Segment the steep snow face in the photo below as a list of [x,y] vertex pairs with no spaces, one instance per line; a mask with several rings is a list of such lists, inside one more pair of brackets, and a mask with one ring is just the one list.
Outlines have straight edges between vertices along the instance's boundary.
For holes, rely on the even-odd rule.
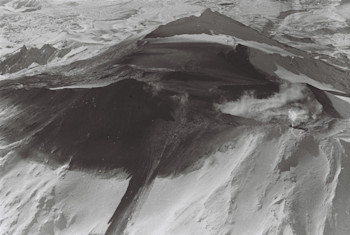
[[[348,234],[350,204],[348,198],[350,191],[348,180],[350,144],[344,141],[345,137],[350,136],[348,120],[335,122],[331,131],[326,128],[309,132],[289,129],[282,125],[267,124],[251,127],[230,128],[221,138],[223,143],[216,144],[213,151],[191,172],[170,177],[157,177],[150,186],[146,195],[139,200],[140,205],[134,210],[124,234],[287,234]],[[11,152],[1,158],[1,199],[1,232],[7,234],[103,234],[108,226],[107,222],[126,190],[128,182],[124,177],[101,178],[93,174],[69,171],[67,164],[55,169],[33,162],[20,159]],[[321,123],[316,126],[326,126],[331,123]],[[194,147],[199,143],[193,143]]]
[[[347,234],[350,216],[349,211],[350,207],[349,200],[345,198],[349,192],[350,188],[346,181],[348,169],[348,158],[349,144],[342,141],[334,134],[321,137],[320,133],[308,133],[301,131],[297,131],[295,136],[290,129],[270,126],[247,128],[235,130],[234,138],[230,140],[214,153],[208,157],[201,168],[191,173],[170,178],[156,178],[145,202],[133,218],[127,229],[127,234],[307,234]],[[342,203],[342,207],[337,206]]]
[[[51,159],[41,163],[20,157],[16,150],[21,146],[25,146],[28,136],[34,133],[17,127],[17,131],[22,131],[22,135],[17,135],[16,131],[12,131],[11,135],[17,139],[5,138],[7,128],[12,128],[8,124],[8,120],[20,118],[25,111],[16,105],[12,105],[1,98],[0,113],[0,126],[1,130],[0,141],[0,234],[85,234],[103,234],[108,226],[107,222],[123,196],[128,185],[127,175],[120,170],[106,174],[97,171],[91,172],[69,171],[69,161],[60,165],[50,165]],[[43,154],[37,151],[36,156]]]
[[0,169],[0,181],[1,185],[0,192],[1,201],[0,206],[0,234],[102,234],[106,230],[107,222],[123,195],[128,185],[128,180],[125,176],[117,178],[109,178],[81,172],[76,172],[68,171],[68,164],[55,169],[38,163],[20,159],[13,152],[9,152],[5,156],[1,156]]

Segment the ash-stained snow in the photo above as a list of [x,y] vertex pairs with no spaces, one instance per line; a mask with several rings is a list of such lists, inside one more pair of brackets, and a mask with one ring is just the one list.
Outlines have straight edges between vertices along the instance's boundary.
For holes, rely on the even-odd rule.
[[350,235],[350,118],[349,49],[347,45],[349,22],[347,1],[210,1],[183,0],[179,1],[98,1],[86,0],[76,1],[0,0],[0,142],[0,234],[78,234],[136,234],[192,234],[255,235],[286,234],[290,235],[319,234]]

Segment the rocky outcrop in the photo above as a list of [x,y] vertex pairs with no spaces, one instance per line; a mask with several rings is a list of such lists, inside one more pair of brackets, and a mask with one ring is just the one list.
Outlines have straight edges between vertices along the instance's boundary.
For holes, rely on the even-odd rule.
[[70,49],[66,49],[60,50],[50,45],[46,44],[39,49],[37,48],[28,48],[24,45],[18,52],[11,55],[4,60],[0,64],[0,74],[13,73],[29,67],[34,63],[41,65],[46,64],[52,60],[57,57],[62,57],[69,53]]

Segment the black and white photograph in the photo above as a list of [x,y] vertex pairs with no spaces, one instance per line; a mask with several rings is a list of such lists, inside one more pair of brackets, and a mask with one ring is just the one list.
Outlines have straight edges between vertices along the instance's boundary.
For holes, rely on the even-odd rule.
[[0,0],[0,235],[350,235],[350,0],[45,0]]

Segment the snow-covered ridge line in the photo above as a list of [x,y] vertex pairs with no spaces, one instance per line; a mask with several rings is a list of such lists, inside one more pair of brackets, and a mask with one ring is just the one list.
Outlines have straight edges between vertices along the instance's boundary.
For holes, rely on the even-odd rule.
[[89,84],[80,84],[67,86],[57,87],[53,87],[49,88],[50,90],[54,90],[71,89],[89,89],[93,88],[104,87],[109,85],[115,82],[113,81],[107,81],[109,82],[104,82]]
[[169,37],[164,37],[157,39],[158,38],[153,39],[149,39],[150,43],[154,41],[158,43],[162,43],[191,42],[195,43],[198,42],[210,42],[217,43],[234,47],[239,44],[262,51],[266,53],[271,54],[275,53],[284,56],[289,56],[293,57],[300,56],[287,51],[282,48],[272,45],[268,45],[268,44],[255,41],[243,40],[239,38],[230,35],[218,34],[207,34],[201,33],[203,34],[184,34],[176,35]]
[[329,84],[322,83],[313,79],[309,77],[304,74],[296,74],[289,71],[283,67],[277,64],[276,63],[277,69],[274,73],[279,77],[282,79],[286,80],[293,83],[306,83],[318,88],[322,90],[327,90],[331,91],[342,92],[339,90],[334,88]]

